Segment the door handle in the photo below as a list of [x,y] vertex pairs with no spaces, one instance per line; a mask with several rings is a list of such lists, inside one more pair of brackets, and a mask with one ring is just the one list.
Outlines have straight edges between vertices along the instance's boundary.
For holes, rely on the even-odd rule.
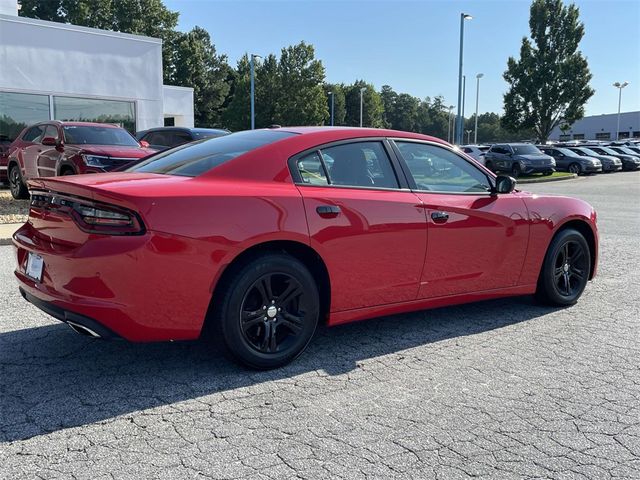
[[331,205],[321,205],[316,208],[316,212],[323,218],[334,218],[340,214],[341,210],[339,206]]
[[449,217],[448,213],[447,213],[443,211],[435,211],[437,212],[432,212],[431,215],[432,220],[436,223],[446,223]]

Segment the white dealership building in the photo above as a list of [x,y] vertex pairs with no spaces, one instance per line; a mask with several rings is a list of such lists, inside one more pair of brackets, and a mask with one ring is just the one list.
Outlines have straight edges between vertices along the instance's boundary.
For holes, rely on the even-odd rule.
[[619,136],[617,132],[618,124],[618,114],[607,114],[588,116],[581,119],[572,124],[565,131],[561,131],[559,127],[555,128],[550,135],[549,140],[556,140],[564,141],[573,140],[612,140],[628,138],[640,138],[640,111],[633,111],[620,113],[619,130]]
[[16,0],[0,0],[0,141],[12,140],[25,125],[45,120],[66,120],[107,122],[120,124],[132,132],[165,125],[192,127],[194,122],[193,89],[162,85],[162,43],[160,39],[20,17]]

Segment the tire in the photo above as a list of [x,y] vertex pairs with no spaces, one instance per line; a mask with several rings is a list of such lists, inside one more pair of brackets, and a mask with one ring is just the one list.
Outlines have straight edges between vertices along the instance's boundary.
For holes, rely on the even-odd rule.
[[73,169],[69,167],[65,167],[61,172],[60,175],[63,176],[75,175],[75,173]]
[[13,163],[8,173],[10,191],[14,199],[25,199],[29,198],[29,194],[27,186],[23,183],[22,177],[19,166]]
[[515,178],[517,179],[520,175],[522,173],[520,165],[518,163],[514,163],[512,166],[511,171],[511,175]]
[[491,161],[486,161],[485,163],[485,167],[490,170],[490,171],[495,172],[493,165]]
[[582,168],[579,163],[573,162],[575,163],[571,163],[568,168],[568,172],[579,175],[582,173]]
[[543,174],[543,176],[550,176],[554,173],[551,171],[545,171]]
[[319,320],[320,304],[319,292],[313,277],[305,265],[290,255],[280,253],[264,254],[237,267],[231,272],[219,297],[219,304],[214,306],[212,321],[212,332],[222,346],[226,354],[236,361],[251,368],[262,370],[277,368],[287,364],[299,356],[306,348],[313,336]]
[[557,306],[567,306],[575,304],[583,292],[587,284],[591,266],[591,257],[588,243],[581,233],[573,229],[567,229],[561,231],[553,238],[545,256],[537,286],[536,299],[542,303]]

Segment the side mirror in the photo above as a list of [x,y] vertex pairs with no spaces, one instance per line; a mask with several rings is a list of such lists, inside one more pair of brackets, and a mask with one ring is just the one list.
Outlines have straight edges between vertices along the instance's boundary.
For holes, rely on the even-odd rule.
[[41,142],[43,144],[41,145],[50,146],[56,146],[58,145],[58,141],[53,137],[44,137]]
[[495,188],[494,193],[501,194],[511,193],[515,189],[516,181],[513,177],[504,175],[500,175],[496,177],[495,184]]
[[139,142],[141,146],[141,147],[146,148],[147,148],[151,145],[146,141],[144,140],[140,140]]

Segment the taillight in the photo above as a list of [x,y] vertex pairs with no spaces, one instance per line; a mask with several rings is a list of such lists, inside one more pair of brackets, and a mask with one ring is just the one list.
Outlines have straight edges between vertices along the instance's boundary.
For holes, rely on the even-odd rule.
[[136,213],[121,207],[69,196],[52,193],[34,193],[31,198],[31,209],[55,211],[72,217],[80,229],[88,233],[111,235],[139,235],[145,232],[144,225]]

